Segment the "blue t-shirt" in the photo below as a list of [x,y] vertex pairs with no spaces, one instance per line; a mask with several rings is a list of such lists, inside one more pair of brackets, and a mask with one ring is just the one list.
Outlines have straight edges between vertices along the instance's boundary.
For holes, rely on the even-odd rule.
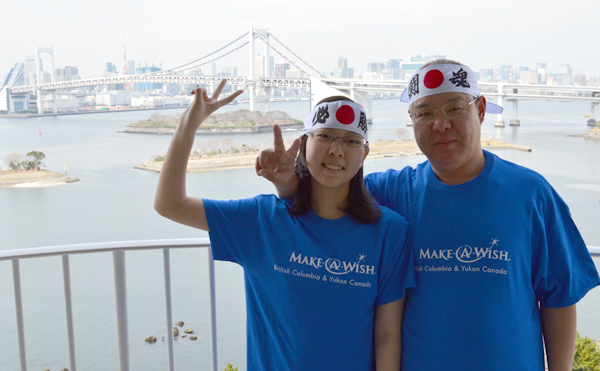
[[374,370],[373,337],[375,307],[401,299],[407,289],[415,287],[414,260],[410,246],[408,224],[404,218],[384,207],[380,221],[370,224],[360,224],[347,215],[337,220],[319,218],[312,210],[300,217],[293,217],[289,214],[290,204],[272,195],[261,195],[254,198],[228,201],[204,200],[214,259],[236,262],[244,268],[247,314],[247,370]]
[[544,370],[543,347],[539,303],[548,307],[565,307],[575,304],[592,288],[599,284],[599,278],[593,262],[564,202],[541,175],[485,152],[486,166],[474,180],[451,187],[440,182],[428,162],[398,171],[393,170],[368,175],[364,180],[378,202],[404,215],[410,223],[415,254],[418,289],[407,294],[403,325],[402,370]]

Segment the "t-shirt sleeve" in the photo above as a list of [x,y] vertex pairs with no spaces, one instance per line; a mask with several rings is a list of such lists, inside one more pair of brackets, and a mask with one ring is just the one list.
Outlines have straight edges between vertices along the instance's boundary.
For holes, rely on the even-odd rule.
[[414,254],[411,243],[411,239],[410,230],[405,219],[399,215],[394,213],[393,222],[389,225],[385,237],[382,262],[380,267],[379,288],[376,303],[377,306],[384,305],[403,298],[407,290],[411,290],[417,288],[416,281]]
[[246,262],[250,253],[251,247],[259,231],[259,200],[257,196],[252,198],[226,201],[222,200],[217,200],[203,199],[209,228],[209,235],[211,243],[212,254],[214,259],[235,262],[242,265]]
[[556,308],[566,307],[575,304],[586,295],[588,291],[600,284],[600,279],[594,263],[586,246],[570,215],[568,208],[559,196],[553,192],[553,196],[548,203],[547,209],[544,213],[545,217],[546,231],[540,242],[543,246],[538,261],[535,289],[536,295],[541,304],[547,307]]
[[364,177],[365,186],[369,191],[378,204],[383,205],[387,205],[384,198],[384,188],[385,183],[384,176],[385,173],[379,172],[377,173],[371,173]]

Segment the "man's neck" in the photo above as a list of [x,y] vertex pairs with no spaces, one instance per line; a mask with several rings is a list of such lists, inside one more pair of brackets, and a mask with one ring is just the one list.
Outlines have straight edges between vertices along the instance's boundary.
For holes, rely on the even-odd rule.
[[481,156],[479,156],[474,160],[458,168],[450,169],[446,169],[442,166],[436,166],[435,164],[431,163],[433,171],[441,182],[447,185],[457,185],[469,182],[478,176],[485,166],[485,154],[481,150]]

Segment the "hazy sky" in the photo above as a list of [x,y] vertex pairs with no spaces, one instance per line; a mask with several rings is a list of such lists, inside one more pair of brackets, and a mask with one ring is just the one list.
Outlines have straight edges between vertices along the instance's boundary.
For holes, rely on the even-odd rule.
[[[300,56],[323,72],[332,72],[339,55],[348,56],[348,66],[355,69],[355,75],[365,73],[367,62],[400,58],[406,61],[416,55],[443,54],[467,64],[476,71],[482,68],[496,68],[503,64],[534,67],[537,62],[546,62],[550,72],[558,71],[558,64],[569,63],[576,74],[582,72],[588,76],[600,76],[600,6],[597,0],[554,1],[541,2],[528,0],[463,1],[425,0],[371,0],[354,7],[349,1],[283,1],[279,0],[227,1],[96,1],[17,1],[3,0],[1,5],[0,30],[3,38],[0,44],[0,73],[33,53],[35,46],[54,47],[56,68],[71,65],[84,69],[104,70],[106,61],[114,63],[120,73],[123,65],[123,40],[126,36],[127,58],[163,64],[163,68],[173,67],[206,55],[245,33],[250,27],[267,28]],[[248,69],[248,48],[244,47],[217,64],[218,72],[223,65],[237,65],[239,74],[246,74]],[[263,53],[262,42],[256,41],[256,50]],[[273,53],[276,62],[282,59]]]

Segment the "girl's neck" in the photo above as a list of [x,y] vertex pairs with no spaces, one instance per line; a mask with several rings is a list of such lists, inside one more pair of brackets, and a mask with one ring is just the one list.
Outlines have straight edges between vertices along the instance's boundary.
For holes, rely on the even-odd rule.
[[324,187],[316,182],[313,182],[311,186],[311,204],[310,206],[315,213],[320,217],[326,219],[338,219],[347,214],[345,210],[349,191],[349,185],[338,188],[330,188]]

